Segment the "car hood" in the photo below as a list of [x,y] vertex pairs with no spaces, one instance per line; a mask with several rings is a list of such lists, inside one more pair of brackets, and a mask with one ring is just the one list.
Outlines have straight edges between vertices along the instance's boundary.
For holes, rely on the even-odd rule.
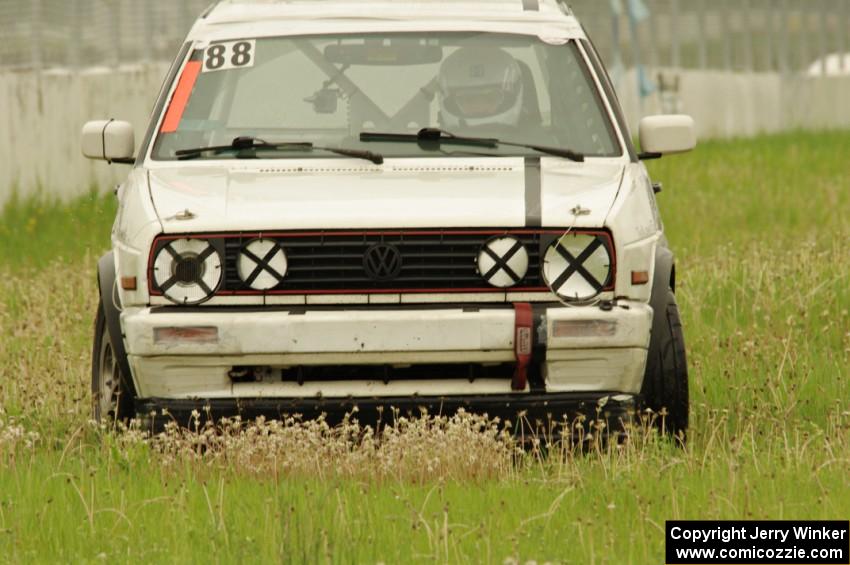
[[344,160],[302,161],[277,165],[192,163],[179,167],[171,165],[149,171],[150,190],[155,208],[167,233],[267,230],[505,227],[518,228],[529,226],[560,227],[601,227],[619,191],[624,169],[623,163],[604,160],[575,163],[561,159],[493,158],[489,159],[432,159],[391,160],[381,167]]

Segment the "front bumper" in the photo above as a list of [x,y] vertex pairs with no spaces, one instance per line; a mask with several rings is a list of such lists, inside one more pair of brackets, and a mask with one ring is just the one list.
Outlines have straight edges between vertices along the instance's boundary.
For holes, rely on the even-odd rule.
[[[512,391],[510,379],[448,379],[438,373],[431,378],[393,382],[381,380],[323,380],[319,382],[292,382],[273,376],[260,382],[234,382],[229,375],[234,367],[254,366],[276,370],[302,366],[387,366],[435,364],[495,364],[516,362],[516,314],[513,306],[466,305],[462,306],[303,309],[165,308],[125,309],[121,317],[130,365],[139,398],[180,399],[217,399],[252,398],[283,399],[428,397],[525,394]],[[642,383],[653,310],[644,303],[622,301],[612,309],[550,305],[535,306],[535,362],[540,362],[546,393],[638,393]],[[157,328],[216,328],[217,339],[204,342],[156,340]]]

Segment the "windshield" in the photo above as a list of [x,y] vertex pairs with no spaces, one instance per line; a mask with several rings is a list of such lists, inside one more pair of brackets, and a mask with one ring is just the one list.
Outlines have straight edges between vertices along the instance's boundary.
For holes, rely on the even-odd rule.
[[[252,39],[218,43],[194,51],[179,79],[153,148],[153,159],[174,160],[178,150],[230,144],[236,137],[254,136],[268,142],[310,142],[321,146],[379,151],[385,157],[418,157],[432,155],[531,155],[534,150],[514,147],[440,147],[437,151],[416,144],[391,142],[363,143],[358,139],[362,132],[415,133],[425,127],[444,129],[458,136],[489,136],[524,144],[564,148],[592,157],[611,157],[623,154],[598,92],[574,41],[556,46],[530,36],[484,33],[428,33],[369,34]],[[252,148],[251,158],[326,157],[328,155],[291,145],[285,148]],[[199,159],[223,159],[249,156],[243,151],[201,154]]]

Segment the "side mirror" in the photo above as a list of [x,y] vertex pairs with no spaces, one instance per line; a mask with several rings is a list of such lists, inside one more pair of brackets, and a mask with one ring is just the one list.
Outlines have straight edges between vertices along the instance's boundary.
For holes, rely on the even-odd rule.
[[643,160],[660,158],[662,155],[669,154],[683,153],[693,150],[697,144],[697,139],[694,119],[687,115],[658,115],[643,118],[639,125],[639,135],[642,152],[638,157]]
[[131,164],[135,162],[135,136],[133,126],[127,122],[112,120],[100,120],[87,122],[82,128],[81,143],[83,155],[89,159],[104,160],[108,162]]

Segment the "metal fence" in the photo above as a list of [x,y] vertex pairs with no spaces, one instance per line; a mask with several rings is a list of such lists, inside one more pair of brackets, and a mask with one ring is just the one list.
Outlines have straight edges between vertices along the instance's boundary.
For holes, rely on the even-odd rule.
[[82,67],[171,60],[196,17],[210,4],[212,0],[0,0],[0,68],[27,68]]
[[[608,63],[631,67],[642,64],[652,68],[715,69],[745,72],[798,72],[825,66],[829,55],[846,53],[850,44],[850,0],[573,0],[571,4],[584,23]],[[843,57],[836,57],[843,67]]]
[[[638,66],[681,68],[795,72],[825,63],[827,54],[847,52],[850,32],[850,0],[572,0],[571,4],[588,29],[609,66],[627,68]],[[195,18],[212,0],[0,0],[0,68],[39,68],[95,66],[154,61],[169,61]]]

